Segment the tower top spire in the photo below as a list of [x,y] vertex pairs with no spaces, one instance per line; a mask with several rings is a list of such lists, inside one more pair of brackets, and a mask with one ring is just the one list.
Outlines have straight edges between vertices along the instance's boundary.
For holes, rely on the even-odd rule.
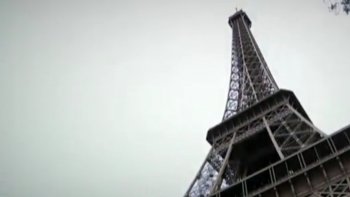
[[242,9],[239,10],[238,11],[236,7],[236,13],[229,17],[229,24],[232,28],[233,25],[233,22],[236,20],[240,18],[243,18],[246,23],[250,28],[251,26],[251,21],[247,15]]

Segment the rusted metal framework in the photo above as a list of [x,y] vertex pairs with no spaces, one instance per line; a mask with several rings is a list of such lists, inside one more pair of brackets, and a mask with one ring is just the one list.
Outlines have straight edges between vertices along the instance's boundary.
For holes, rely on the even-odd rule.
[[222,122],[210,129],[207,134],[207,140],[211,146],[210,150],[194,179],[185,194],[186,197],[222,196],[232,196],[236,197],[247,196],[306,196],[333,197],[350,196],[350,183],[349,179],[350,167],[350,128],[345,129],[332,136],[328,137],[313,124],[292,91],[279,89],[271,74],[263,57],[250,31],[251,21],[243,11],[239,11],[229,18],[229,23],[233,30],[232,43],[232,68],[228,98]]

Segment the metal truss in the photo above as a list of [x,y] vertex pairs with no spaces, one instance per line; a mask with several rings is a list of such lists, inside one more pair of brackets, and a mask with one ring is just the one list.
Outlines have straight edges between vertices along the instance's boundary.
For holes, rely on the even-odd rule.
[[185,196],[206,196],[219,191],[227,187],[244,178],[245,177],[238,173],[240,164],[240,160],[231,158],[232,150],[233,146],[250,137],[260,132],[268,132],[272,142],[281,159],[282,159],[298,151],[308,145],[318,140],[323,136],[322,132],[318,129],[309,121],[305,118],[289,103],[288,99],[283,101],[277,102],[271,106],[260,106],[266,109],[260,113],[256,113],[255,117],[251,117],[246,121],[242,122],[233,126],[233,124],[225,129],[227,132],[215,139],[211,149],[201,167]]
[[[293,93],[279,89],[269,70],[265,61],[249,29],[251,24],[249,19],[243,11],[239,11],[230,18],[229,23],[233,30],[232,39],[232,55],[230,85],[223,121],[218,125],[208,131],[207,140],[212,146],[190,186],[185,194],[185,197],[227,197],[246,197],[250,196],[269,197],[298,196],[305,197],[341,197],[350,196],[349,178],[350,174],[350,129],[327,138],[310,120]],[[251,153],[252,156],[243,154]],[[261,147],[255,147],[255,143]]]
[[322,139],[284,158],[284,159],[274,163],[236,182],[231,186],[225,190],[218,191],[211,194],[211,197],[251,197],[255,196],[264,197],[287,197],[291,196],[298,197],[346,197],[350,196],[350,183],[349,179],[350,175],[350,126],[330,136]]
[[[237,13],[239,17],[229,22],[233,30],[232,39],[232,50],[231,73],[230,83],[228,97],[223,119],[224,120],[256,103],[265,97],[275,92],[278,88],[254,39],[244,18],[246,15],[242,11]],[[218,176],[225,159],[222,153],[226,148],[227,140],[232,139],[232,136],[227,136],[223,141],[215,143],[205,159],[200,169],[185,196],[207,196],[210,192]],[[230,163],[226,162],[225,171],[221,172],[226,178],[220,178],[220,184],[222,181],[222,187],[228,184],[232,183],[234,174],[234,163]],[[244,132],[249,128],[243,128]]]
[[[231,153],[229,150],[232,146],[260,132],[266,132],[268,133],[273,144],[281,159],[282,159],[298,151],[304,147],[322,138],[322,132],[304,118],[289,104],[285,104],[276,107],[275,109],[257,117],[246,124],[236,127],[233,131],[217,141],[213,146],[219,153],[219,154],[223,152],[226,154],[225,158],[230,157]],[[225,171],[232,171],[232,166],[225,166],[224,162],[221,168]],[[232,183],[237,180],[244,178],[244,175],[238,176],[234,174]],[[220,178],[216,178],[217,185],[221,185],[220,180],[226,180],[224,176]],[[212,193],[219,191],[223,187],[212,188]],[[238,163],[239,161],[231,160],[232,163]]]
[[227,119],[238,112],[243,110],[256,103],[260,100],[278,90],[278,87],[270,72],[264,59],[250,31],[250,26],[245,19],[246,15],[242,12],[238,12],[236,17],[232,20],[229,21],[233,31],[232,38],[232,48],[231,71],[230,83],[228,97],[224,114],[223,120]]
[[317,191],[316,191],[312,194],[308,196],[310,197],[349,197],[350,195],[350,183],[348,178],[346,178],[342,180],[332,184],[326,186],[323,190]]
[[[310,122],[306,120],[292,107],[288,103],[286,106],[282,106],[277,113],[274,111],[267,116],[268,127],[269,127],[272,133],[274,139],[277,143],[277,150],[282,153],[283,156],[287,156],[316,141],[320,139],[322,132],[318,129]],[[277,121],[268,121],[274,117],[278,117]],[[285,116],[281,116],[281,114],[286,114]],[[271,128],[275,127],[275,129],[271,129]]]
[[222,165],[223,161],[222,157],[218,154],[214,148],[215,147],[212,147],[205,159],[200,169],[185,195],[185,196],[192,197],[201,197],[208,196],[210,193],[210,188],[212,188],[218,176],[219,171]]

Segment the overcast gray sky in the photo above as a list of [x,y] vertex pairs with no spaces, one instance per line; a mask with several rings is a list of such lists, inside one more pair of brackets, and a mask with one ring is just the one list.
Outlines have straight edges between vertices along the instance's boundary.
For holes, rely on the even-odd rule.
[[274,0],[254,1],[210,0],[144,1],[136,0],[62,0],[58,1],[42,0],[0,0],[0,197],[68,197],[127,196],[178,197],[185,192],[209,149],[205,139],[207,129],[221,121],[229,84],[231,31],[226,21],[236,6],[244,8],[252,21],[252,31],[279,86],[293,90],[316,125],[328,134],[350,123],[350,77],[350,61],[349,57],[350,41],[350,18],[344,15],[336,16],[328,11],[322,0]]

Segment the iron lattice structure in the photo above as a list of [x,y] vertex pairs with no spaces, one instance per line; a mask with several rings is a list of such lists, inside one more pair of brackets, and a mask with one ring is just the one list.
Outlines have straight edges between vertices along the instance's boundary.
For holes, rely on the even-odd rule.
[[227,102],[222,122],[210,129],[207,134],[207,140],[210,144],[211,148],[185,195],[191,197],[218,196],[233,196],[237,197],[246,196],[311,196],[332,197],[349,196],[350,186],[349,176],[350,170],[350,129],[346,128],[329,137],[323,134],[321,130],[315,127],[292,91],[279,89],[269,70],[260,50],[250,31],[251,21],[243,11],[239,11],[229,18],[229,23],[233,31],[232,38],[232,64],[229,90]]
[[268,67],[250,30],[251,23],[248,17],[241,11],[237,13],[229,18],[229,23],[232,29],[232,48],[231,71],[230,83],[228,97],[226,107],[224,114],[223,120],[227,119],[238,112],[243,110],[255,103],[278,90],[278,87],[268,68]]

